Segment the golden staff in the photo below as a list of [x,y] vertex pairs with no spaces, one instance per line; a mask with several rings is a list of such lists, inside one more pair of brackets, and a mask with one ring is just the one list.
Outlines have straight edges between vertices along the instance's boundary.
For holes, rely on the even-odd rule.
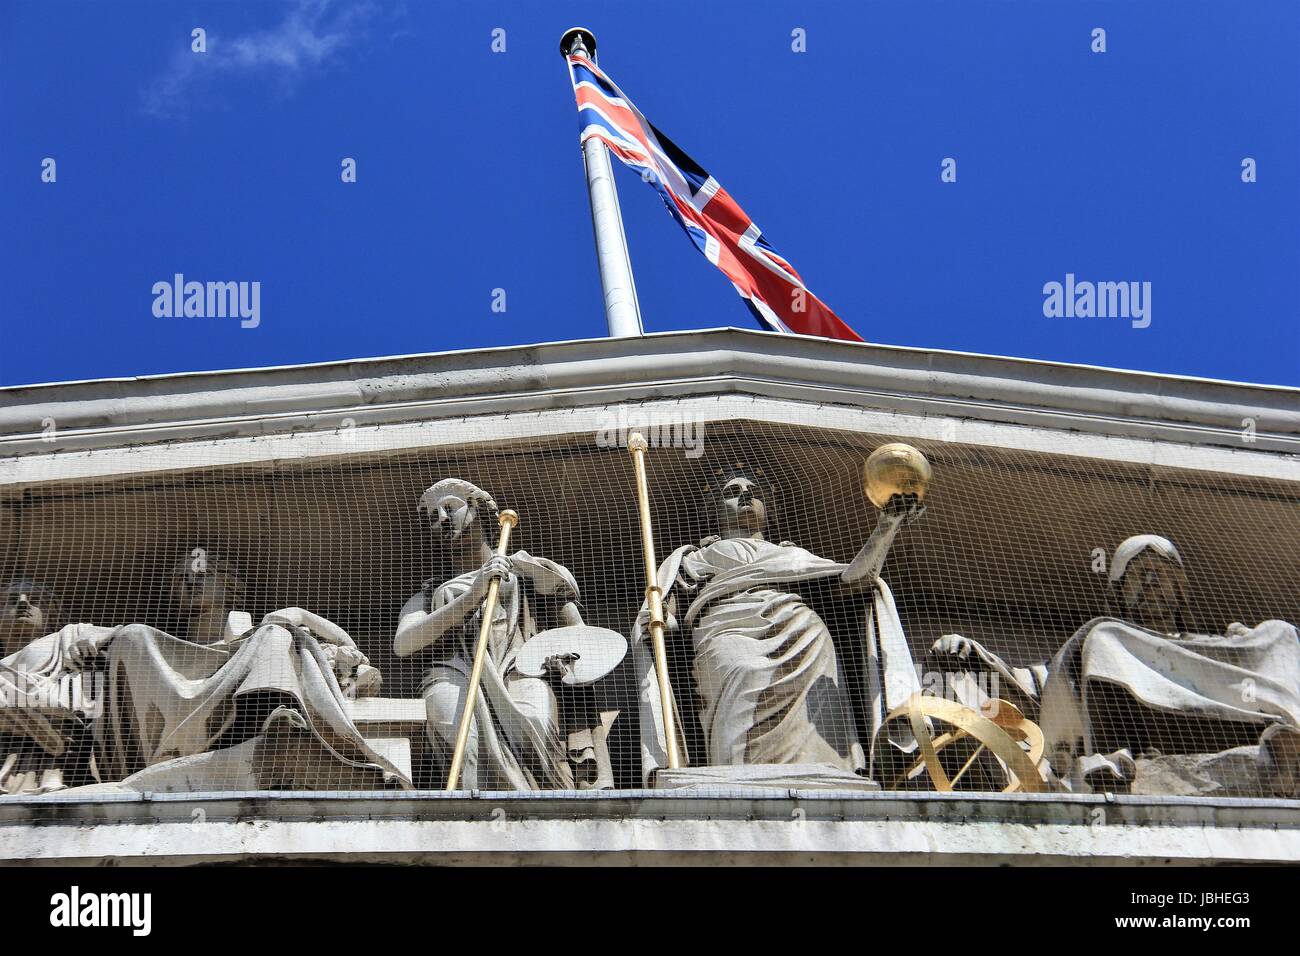
[[[464,708],[458,728],[456,742],[445,789],[450,792],[456,789],[460,777],[472,719],[475,711],[478,691],[487,654],[490,633],[499,592],[500,578],[495,577],[489,582],[488,592],[481,610],[481,624],[470,677],[467,688]],[[496,555],[505,556],[511,531],[520,522],[516,511],[506,509],[498,515],[500,534]]]
[[680,765],[670,682],[668,672],[664,632],[665,627],[662,603],[663,595],[657,580],[657,568],[649,506],[645,462],[645,455],[648,445],[643,435],[636,431],[628,437],[627,445],[634,463],[646,583],[646,598],[649,608],[651,641],[662,709],[663,728],[665,736],[668,769],[678,769]]

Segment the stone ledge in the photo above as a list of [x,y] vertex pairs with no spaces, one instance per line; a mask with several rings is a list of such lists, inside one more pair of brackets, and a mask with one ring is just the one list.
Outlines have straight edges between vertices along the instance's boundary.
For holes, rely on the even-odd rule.
[[0,439],[9,455],[49,454],[41,422],[48,417],[57,422],[59,452],[175,441],[294,433],[316,418],[332,429],[346,415],[360,425],[441,418],[731,391],[780,394],[807,399],[1116,434],[1240,448],[1243,418],[1258,422],[1251,450],[1295,454],[1300,441],[1300,416],[1295,389],[965,353],[842,342],[737,329],[716,329],[306,365],[0,388]]
[[7,863],[162,864],[305,861],[526,865],[542,863],[677,864],[1010,864],[1133,865],[1300,862],[1300,801],[1075,795],[987,795],[755,790],[710,794],[638,790],[612,793],[539,793],[252,794],[47,796],[0,799],[0,859]]

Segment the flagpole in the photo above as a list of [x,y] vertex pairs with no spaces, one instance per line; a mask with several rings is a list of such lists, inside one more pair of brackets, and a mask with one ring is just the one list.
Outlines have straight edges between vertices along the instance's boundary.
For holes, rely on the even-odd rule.
[[[583,145],[584,158],[598,264],[610,337],[640,336],[644,332],[610,159],[605,146],[599,139],[591,137]],[[561,53],[565,56],[578,53],[596,63],[596,39],[589,30],[575,27],[565,32],[561,40]]]

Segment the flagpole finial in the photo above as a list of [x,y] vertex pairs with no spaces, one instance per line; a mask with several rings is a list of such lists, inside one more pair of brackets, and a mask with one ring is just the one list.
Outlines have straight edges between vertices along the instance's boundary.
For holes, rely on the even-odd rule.
[[573,53],[576,44],[580,44],[588,57],[594,57],[596,52],[596,39],[593,33],[585,27],[574,27],[567,30],[562,36],[560,43],[560,49],[562,56],[566,57]]

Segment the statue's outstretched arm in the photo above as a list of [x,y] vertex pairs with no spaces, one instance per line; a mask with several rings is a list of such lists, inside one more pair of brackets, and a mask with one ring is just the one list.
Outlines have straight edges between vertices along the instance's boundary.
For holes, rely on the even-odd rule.
[[845,586],[856,590],[872,586],[878,577],[894,539],[901,527],[918,519],[926,510],[913,499],[902,495],[894,495],[878,516],[873,532],[850,564],[841,575],[841,581]]
[[1030,717],[1036,711],[1047,669],[1045,665],[1037,665],[1026,668],[1013,668],[998,655],[990,651],[977,641],[959,634],[947,634],[934,641],[928,652],[929,656],[941,659],[940,668],[948,672],[967,672],[975,674],[996,674],[999,680],[1000,696],[1007,697]]
[[356,644],[342,627],[322,616],[301,608],[291,607],[271,612],[263,617],[261,624],[286,623],[306,628],[322,642],[356,649]]

